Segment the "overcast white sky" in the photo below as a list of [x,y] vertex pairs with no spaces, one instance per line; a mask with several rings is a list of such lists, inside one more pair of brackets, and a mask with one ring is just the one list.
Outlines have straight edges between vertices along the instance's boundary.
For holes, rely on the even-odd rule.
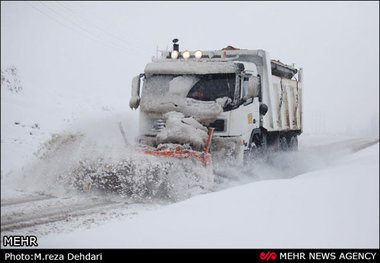
[[163,49],[170,48],[172,38],[179,38],[180,48],[193,50],[197,49],[214,50],[230,45],[248,49],[264,49],[270,52],[272,58],[303,67],[305,76],[304,99],[304,117],[305,131],[364,132],[368,135],[378,134],[379,102],[379,2],[373,2],[180,2],[90,2],[7,2],[1,1],[1,68],[12,65],[18,66],[25,89],[44,88],[59,92],[70,89],[87,91],[94,96],[103,96],[111,100],[120,101],[125,98],[125,107],[128,107],[131,78],[144,70],[144,66],[156,53],[156,48]]

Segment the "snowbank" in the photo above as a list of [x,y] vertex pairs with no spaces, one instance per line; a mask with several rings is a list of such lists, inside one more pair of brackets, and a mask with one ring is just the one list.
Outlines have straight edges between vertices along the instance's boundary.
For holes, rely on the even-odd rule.
[[40,247],[112,247],[125,248],[148,247],[164,248],[169,247],[218,247],[236,247],[323,248],[379,248],[379,143],[355,154],[342,158],[330,167],[289,179],[260,181],[214,193],[203,195],[153,211],[141,214],[131,219],[116,220],[90,230],[79,230],[69,233],[46,236],[38,240]]

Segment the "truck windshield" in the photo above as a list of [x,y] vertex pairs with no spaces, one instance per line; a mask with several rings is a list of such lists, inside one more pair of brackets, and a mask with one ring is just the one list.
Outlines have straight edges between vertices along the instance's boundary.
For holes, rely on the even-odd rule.
[[205,75],[199,76],[199,81],[195,83],[195,84],[191,89],[187,95],[187,97],[191,98],[206,101],[210,101],[218,99],[216,98],[227,97],[233,99],[234,94],[235,82],[235,74],[211,74],[209,75]]
[[235,74],[219,74],[197,75],[154,75],[146,78],[143,94],[151,96],[164,96],[168,94],[175,94],[183,97],[187,97],[204,101],[212,101],[222,97],[228,97],[233,99],[235,86]]

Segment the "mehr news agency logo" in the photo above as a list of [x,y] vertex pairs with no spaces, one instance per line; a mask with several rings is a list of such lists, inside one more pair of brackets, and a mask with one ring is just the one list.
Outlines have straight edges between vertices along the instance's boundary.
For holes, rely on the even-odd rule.
[[280,252],[273,252],[269,251],[260,253],[259,257],[261,261],[275,261],[279,260],[294,261],[300,260],[298,261],[322,261],[326,260],[331,261],[337,260],[338,261],[375,261],[377,252],[361,251],[352,251],[346,250],[348,251],[338,252],[333,251],[329,252]]

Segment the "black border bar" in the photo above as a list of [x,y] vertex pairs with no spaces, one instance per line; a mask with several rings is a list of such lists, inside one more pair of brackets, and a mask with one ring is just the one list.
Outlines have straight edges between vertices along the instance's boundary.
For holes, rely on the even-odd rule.
[[[37,249],[12,249],[6,248],[1,250],[1,262],[81,262],[119,262],[121,260],[127,262],[133,259],[147,259],[151,257],[156,260],[179,262],[192,260],[197,263],[200,259],[209,258],[214,260],[225,260],[231,256],[235,259],[234,262],[283,262],[377,262],[379,259],[379,249],[272,249],[268,248],[258,249]],[[237,261],[240,257],[243,261]]]

